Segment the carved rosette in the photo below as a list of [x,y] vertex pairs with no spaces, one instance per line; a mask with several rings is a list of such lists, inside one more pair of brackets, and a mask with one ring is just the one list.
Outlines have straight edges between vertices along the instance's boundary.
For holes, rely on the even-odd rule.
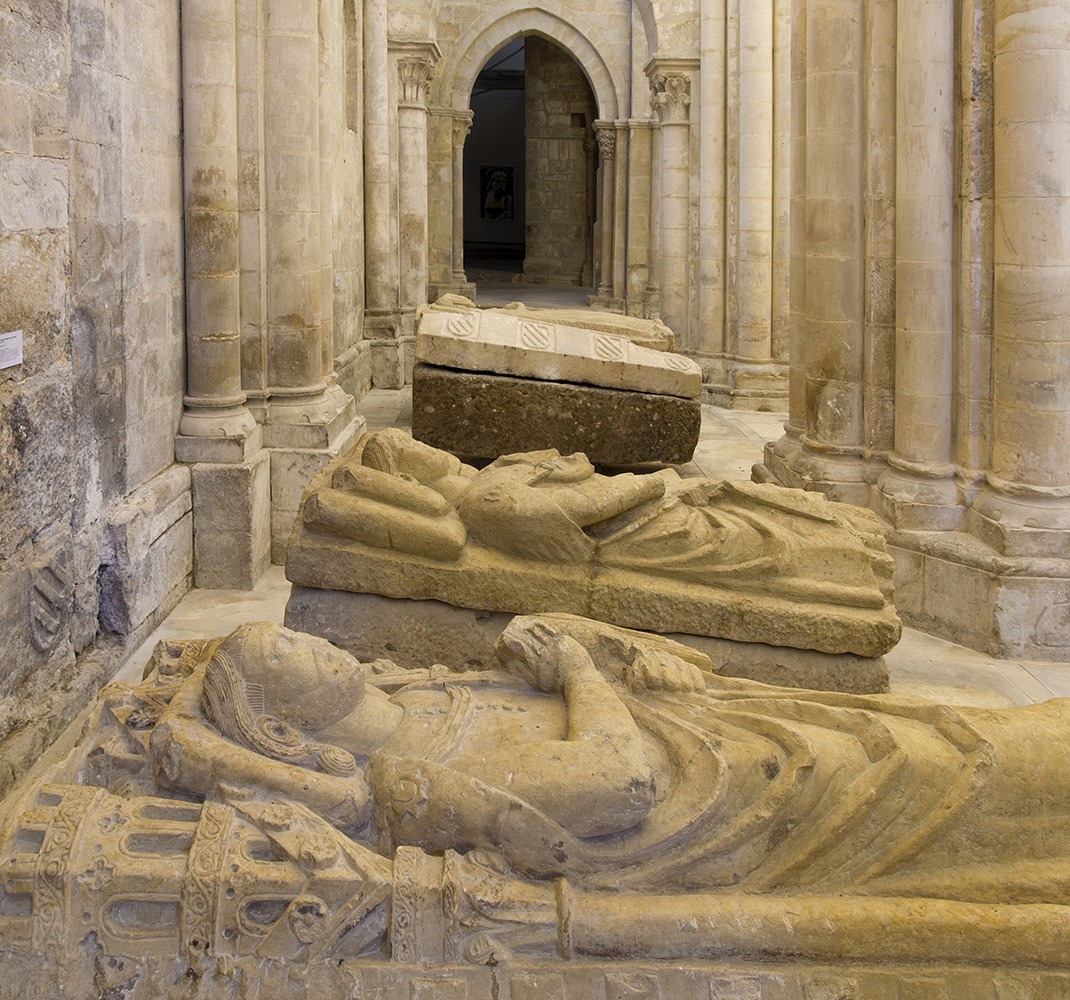
[[435,66],[429,56],[407,56],[399,59],[398,66],[400,93],[399,105],[427,109],[430,93],[430,86]]
[[687,123],[689,119],[691,80],[690,74],[678,72],[656,74],[651,81],[652,95],[652,107],[662,124],[670,123]]

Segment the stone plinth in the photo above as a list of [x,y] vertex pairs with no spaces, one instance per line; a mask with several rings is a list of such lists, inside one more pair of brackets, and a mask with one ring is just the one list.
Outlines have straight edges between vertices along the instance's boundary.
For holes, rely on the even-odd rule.
[[[288,628],[323,637],[365,662],[386,655],[400,667],[415,668],[438,662],[455,670],[491,668],[496,664],[494,648],[497,638],[513,618],[513,614],[470,610],[433,600],[416,600],[294,586],[287,606],[285,623]],[[848,654],[831,654],[675,632],[668,637],[708,655],[716,673],[782,686],[857,693],[872,693],[888,691],[888,669],[883,657],[865,657]]]
[[564,454],[582,451],[595,464],[620,465],[654,462],[677,464],[689,461],[698,442],[701,418],[699,401],[664,395],[452,370],[418,363],[414,368],[412,433],[416,439],[466,458],[485,459],[516,452],[556,448]]

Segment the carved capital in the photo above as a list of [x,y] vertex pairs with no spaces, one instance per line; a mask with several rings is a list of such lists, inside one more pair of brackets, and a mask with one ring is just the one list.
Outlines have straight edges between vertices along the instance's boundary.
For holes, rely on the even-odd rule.
[[470,112],[465,115],[458,115],[453,118],[452,125],[452,143],[454,147],[463,147],[466,139],[471,131],[473,119],[472,113]]
[[597,128],[596,135],[599,148],[601,155],[604,160],[614,160],[616,149],[616,130],[611,126],[602,126]]
[[406,55],[398,60],[399,87],[399,104],[403,106],[411,106],[427,108],[430,92],[430,85],[434,70],[434,64],[431,58],[426,56]]
[[689,108],[691,100],[691,74],[681,72],[665,72],[654,75],[651,81],[652,97],[652,108],[662,123],[685,123],[689,121]]

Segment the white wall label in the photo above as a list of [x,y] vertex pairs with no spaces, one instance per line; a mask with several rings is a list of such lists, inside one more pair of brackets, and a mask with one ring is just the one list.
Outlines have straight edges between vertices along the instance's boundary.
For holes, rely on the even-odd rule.
[[0,370],[23,364],[23,330],[18,330],[7,333],[0,333]]

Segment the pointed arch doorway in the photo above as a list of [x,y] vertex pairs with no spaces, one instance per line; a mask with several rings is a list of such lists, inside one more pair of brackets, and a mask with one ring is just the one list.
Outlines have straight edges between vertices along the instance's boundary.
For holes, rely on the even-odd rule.
[[597,115],[595,96],[583,70],[568,52],[542,35],[528,34],[505,44],[487,59],[476,78],[471,93],[472,129],[464,148],[464,259],[468,280],[475,283],[508,281],[580,288],[593,288],[598,155],[592,127]]

